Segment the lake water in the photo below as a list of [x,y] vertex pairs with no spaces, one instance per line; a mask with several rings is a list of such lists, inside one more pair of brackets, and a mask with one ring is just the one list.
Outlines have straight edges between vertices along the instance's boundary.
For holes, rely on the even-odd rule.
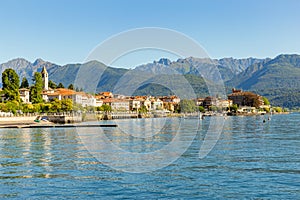
[[[262,122],[268,116],[240,117],[227,117],[222,134],[214,147],[204,159],[199,159],[199,150],[205,138],[211,117],[200,121],[196,119],[184,119],[187,125],[180,129],[178,125],[178,119],[135,119],[101,122],[102,123],[117,123],[120,128],[106,128],[101,132],[90,128],[74,129],[53,128],[45,129],[0,129],[0,198],[32,199],[51,198],[72,198],[85,199],[89,198],[106,199],[300,199],[300,114],[292,114],[288,115],[273,115],[270,121]],[[171,142],[178,133],[186,142],[188,148],[179,158],[165,167],[144,173],[129,173],[123,162],[115,162],[122,158],[112,156],[114,150],[109,150],[100,145],[98,151],[104,155],[108,155],[109,159],[104,156],[97,159],[88,151],[83,140],[95,131],[95,140],[100,134],[104,135],[115,145],[129,152],[146,154],[160,149]],[[128,165],[135,169],[136,161],[130,156],[125,159]],[[152,163],[145,160],[145,168]],[[115,161],[113,166],[108,166],[109,161]],[[195,131],[195,127],[199,130],[194,134],[188,134]],[[144,133],[143,137],[138,133]]]

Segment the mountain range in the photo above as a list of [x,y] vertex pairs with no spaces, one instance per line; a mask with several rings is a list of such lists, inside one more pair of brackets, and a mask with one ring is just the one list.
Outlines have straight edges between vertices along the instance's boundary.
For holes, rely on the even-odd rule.
[[[46,65],[49,75],[49,79],[57,83],[62,83],[66,86],[72,83],[90,92],[110,91],[121,94],[128,95],[159,95],[182,94],[188,93],[189,88],[194,90],[197,96],[203,97],[209,95],[208,90],[208,85],[215,83],[214,78],[217,74],[211,69],[216,66],[228,92],[228,94],[233,87],[255,92],[268,98],[273,105],[288,107],[300,107],[300,55],[292,54],[293,55],[283,54],[272,59],[268,58],[263,59],[251,58],[240,59],[228,58],[217,59],[197,58],[192,57],[181,59],[174,61],[164,58],[154,62],[138,66],[133,69],[116,68],[110,67],[98,61],[92,61],[81,64],[69,64],[61,66],[53,63],[38,59],[32,63],[22,58],[14,59],[0,65],[1,74],[7,68],[13,68],[20,75],[20,80],[25,76],[31,84],[34,72],[41,71],[42,67]],[[200,75],[204,75],[205,79]]]

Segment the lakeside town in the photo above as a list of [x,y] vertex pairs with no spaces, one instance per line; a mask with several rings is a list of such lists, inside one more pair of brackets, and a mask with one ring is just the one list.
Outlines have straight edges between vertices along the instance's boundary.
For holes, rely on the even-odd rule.
[[231,94],[228,94],[227,99],[223,99],[209,96],[208,97],[192,99],[181,99],[176,96],[161,96],[157,97],[149,96],[125,96],[121,94],[114,94],[110,91],[106,91],[95,94],[91,94],[75,89],[72,84],[66,88],[60,83],[57,85],[48,78],[48,73],[45,65],[41,72],[35,72],[33,79],[35,84],[30,87],[26,78],[23,78],[20,87],[18,87],[19,78],[15,71],[11,69],[5,70],[2,75],[3,89],[1,90],[0,117],[28,116],[45,115],[60,115],[73,114],[97,112],[99,115],[98,119],[104,119],[146,117],[155,117],[178,116],[189,113],[196,113],[200,112],[204,115],[260,115],[268,113],[280,113],[284,111],[279,107],[272,107],[266,98],[252,92],[239,90],[233,88]]

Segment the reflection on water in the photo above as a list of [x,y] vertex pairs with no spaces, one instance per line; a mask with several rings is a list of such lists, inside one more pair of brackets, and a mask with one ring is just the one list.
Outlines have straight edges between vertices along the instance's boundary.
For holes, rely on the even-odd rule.
[[[115,170],[101,163],[88,152],[78,136],[77,129],[0,129],[0,198],[80,198],[121,199],[126,198],[171,199],[300,199],[300,115],[295,113],[290,115],[274,115],[271,120],[263,123],[266,116],[240,117],[227,117],[222,135],[214,149],[203,159],[199,159],[198,154],[209,125],[210,118],[200,121],[193,119],[188,119],[185,127],[179,132],[182,141],[193,139],[191,145],[181,157],[167,167],[153,172],[137,174],[127,173]],[[112,122],[118,124],[120,128],[103,128],[103,134],[114,144],[130,152],[149,152],[160,149],[171,142],[176,136],[179,124],[175,121],[163,119],[147,120],[129,119]],[[189,132],[194,131],[197,125],[197,134],[195,138]],[[93,133],[93,130],[85,130],[86,133]],[[156,131],[152,135],[151,128]],[[108,150],[102,147],[102,151]]]
[[[103,163],[115,169],[123,171],[137,173],[153,171],[164,167],[178,159],[186,150],[189,147],[197,133],[199,124],[194,120],[187,120],[179,118],[155,119],[158,123],[158,125],[153,124],[153,119],[127,120],[116,121],[120,127],[112,129],[110,128],[105,129],[99,128],[78,128],[77,132],[85,146],[93,156]],[[139,126],[144,126],[148,121],[150,125],[146,126],[148,132],[151,133],[151,127],[154,127],[152,137],[149,136],[145,137],[145,134],[140,130],[144,130]],[[160,126],[160,130],[156,128]],[[163,123],[160,122],[161,119]]]

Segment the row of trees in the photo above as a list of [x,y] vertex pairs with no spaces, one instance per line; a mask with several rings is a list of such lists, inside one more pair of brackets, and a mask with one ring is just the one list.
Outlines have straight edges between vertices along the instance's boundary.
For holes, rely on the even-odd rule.
[[19,112],[20,114],[23,113],[50,113],[67,112],[72,111],[77,108],[79,111],[79,106],[73,105],[73,103],[71,99],[65,99],[63,100],[55,100],[51,102],[47,103],[46,103],[26,104],[15,101],[9,101],[5,103],[0,103],[0,110],[4,112],[11,112],[15,114]]

